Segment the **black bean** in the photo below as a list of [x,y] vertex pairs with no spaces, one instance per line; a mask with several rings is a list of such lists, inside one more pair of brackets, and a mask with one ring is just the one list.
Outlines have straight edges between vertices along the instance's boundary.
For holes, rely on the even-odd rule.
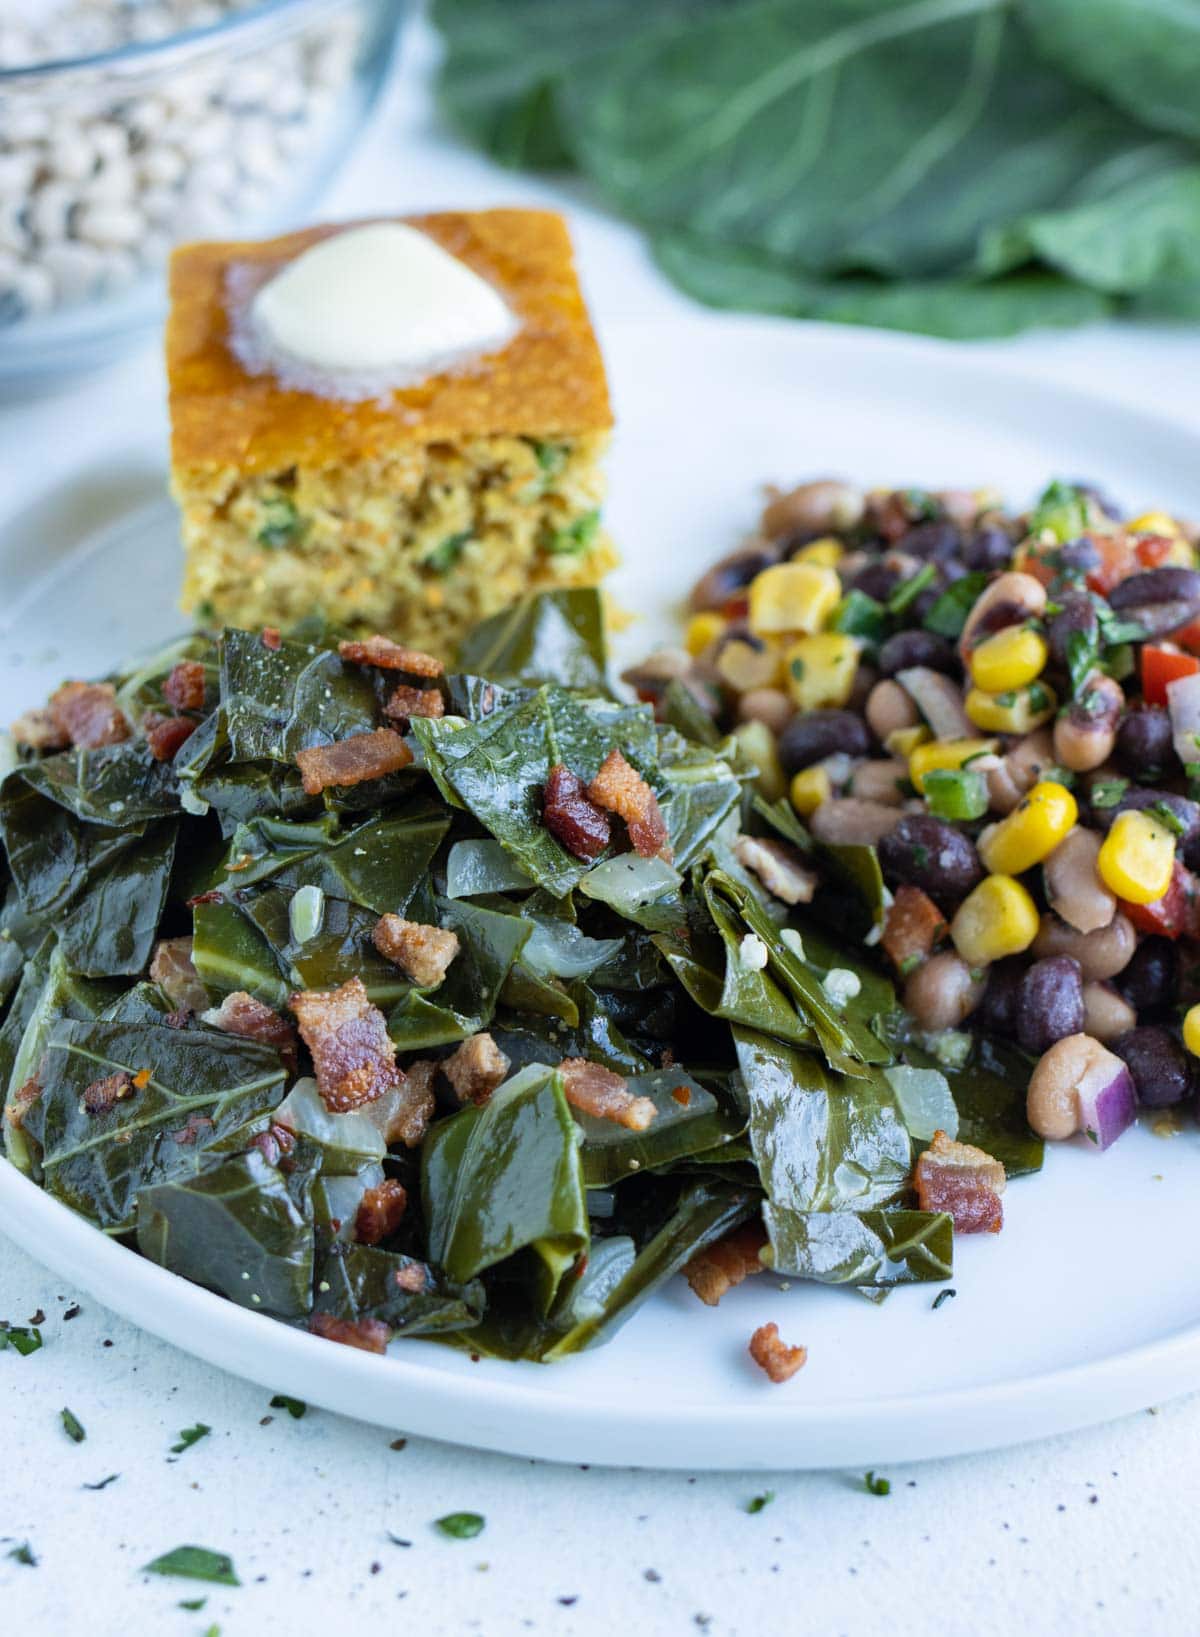
[[955,905],[982,879],[983,873],[974,844],[965,834],[951,825],[930,815],[911,814],[905,816],[879,844],[878,851],[882,873],[890,885],[910,884],[923,890],[942,908]]
[[1174,763],[1176,756],[1170,717],[1165,707],[1136,703],[1130,707],[1118,730],[1115,751],[1115,759],[1124,772],[1135,778],[1159,775]]
[[1081,968],[1079,961],[1067,956],[1056,956],[1036,961],[1025,973],[1021,981],[1016,1002],[1016,1038],[1021,1048],[1032,1055],[1039,1056],[1058,1040],[1083,1031],[1084,1015]]
[[1078,632],[1088,646],[1095,646],[1099,622],[1094,604],[1085,594],[1073,592],[1062,597],[1060,611],[1052,617],[1047,628],[1047,641],[1052,661],[1063,671],[1068,670],[1071,650],[1078,645],[1071,639]]
[[791,721],[780,736],[778,750],[783,768],[789,776],[832,754],[843,752],[851,756],[863,756],[869,753],[871,746],[871,733],[864,720],[848,710],[823,709],[799,715]]
[[1174,1006],[1178,988],[1178,953],[1173,942],[1162,936],[1149,936],[1141,940],[1130,962],[1116,980],[1121,993],[1139,1014],[1139,1020],[1155,1021]]
[[954,648],[944,637],[919,629],[899,632],[888,638],[879,650],[878,665],[881,675],[891,677],[901,670],[919,666],[950,674],[956,673],[959,667]]
[[888,565],[881,558],[869,563],[857,573],[853,582],[853,588],[881,602],[886,602],[900,583],[903,576],[898,568]]
[[908,530],[895,541],[896,547],[912,556],[924,559],[947,559],[955,556],[961,551],[962,537],[959,530],[949,521],[933,521],[919,524]]
[[1050,560],[1061,576],[1071,579],[1080,579],[1099,566],[1101,560],[1099,551],[1093,542],[1085,536],[1060,545]]
[[761,543],[735,552],[714,564],[696,584],[691,592],[690,605],[696,611],[719,610],[732,598],[745,589],[758,574],[780,560],[780,549],[774,544]]
[[1131,576],[1114,587],[1109,596],[1110,606],[1126,619],[1136,622],[1150,637],[1161,637],[1193,621],[1200,613],[1200,572],[1180,567],[1163,567]]
[[995,962],[988,968],[987,983],[980,1005],[972,1016],[972,1023],[978,1025],[985,1032],[1010,1040],[1015,1039],[1018,995],[1026,969],[1026,960],[1018,955]]
[[993,525],[986,525],[974,531],[964,545],[963,560],[967,569],[973,571],[991,572],[1005,569],[1009,566],[1013,553],[1013,544],[1007,533],[1002,529]]
[[1111,1043],[1111,1049],[1126,1062],[1134,1081],[1139,1101],[1150,1107],[1168,1106],[1182,1101],[1191,1095],[1195,1088],[1193,1061],[1173,1031],[1161,1025],[1145,1025],[1130,1030]]

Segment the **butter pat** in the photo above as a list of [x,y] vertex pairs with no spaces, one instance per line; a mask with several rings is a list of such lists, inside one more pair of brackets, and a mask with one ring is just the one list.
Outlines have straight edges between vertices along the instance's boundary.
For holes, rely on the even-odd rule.
[[424,233],[403,223],[381,223],[346,230],[314,244],[256,292],[248,316],[259,354],[271,355],[333,380],[369,380],[371,390],[418,381],[506,345],[518,328],[514,315],[494,287]]

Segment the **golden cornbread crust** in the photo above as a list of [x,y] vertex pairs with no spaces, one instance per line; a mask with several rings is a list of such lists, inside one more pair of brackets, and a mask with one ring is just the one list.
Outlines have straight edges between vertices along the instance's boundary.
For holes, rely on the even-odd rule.
[[383,401],[345,402],[281,388],[271,375],[248,375],[227,345],[226,279],[231,266],[276,268],[341,227],[328,225],[257,244],[203,244],[181,247],[172,259],[167,347],[172,433],[172,486],[182,509],[186,563],[183,606],[207,622],[283,624],[317,611],[350,628],[379,630],[418,644],[448,649],[471,624],[535,589],[596,583],[616,557],[597,524],[603,485],[598,464],[612,422],[603,364],[577,282],[569,238],[562,218],[547,212],[499,210],[405,218],[498,287],[522,323],[510,345],[475,366],[396,391]]

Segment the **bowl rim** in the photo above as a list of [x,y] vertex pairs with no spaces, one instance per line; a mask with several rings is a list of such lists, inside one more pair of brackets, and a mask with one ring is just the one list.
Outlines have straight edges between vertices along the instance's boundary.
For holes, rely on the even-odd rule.
[[143,41],[130,41],[103,51],[0,68],[0,91],[21,83],[33,83],[67,73],[81,73],[104,69],[132,77],[166,64],[172,66],[206,50],[219,41],[224,44],[235,39],[246,46],[297,30],[308,18],[362,4],[364,0],[257,0],[256,4],[227,14],[214,22],[183,29],[159,38]]

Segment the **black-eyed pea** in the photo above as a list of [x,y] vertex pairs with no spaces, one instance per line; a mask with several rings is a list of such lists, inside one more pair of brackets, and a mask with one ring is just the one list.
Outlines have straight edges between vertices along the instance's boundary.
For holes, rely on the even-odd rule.
[[1086,934],[1108,926],[1116,913],[1117,898],[1101,879],[1097,870],[1097,861],[1103,839],[1096,831],[1077,825],[1043,863],[1043,877],[1047,901],[1056,914],[1072,928]]
[[1038,958],[1065,955],[1078,960],[1084,983],[1111,979],[1128,967],[1137,946],[1137,934],[1131,922],[1118,911],[1107,926],[1087,933],[1077,931],[1053,913],[1043,915],[1032,948],[1034,956]]
[[860,763],[853,771],[849,787],[850,795],[863,800],[897,806],[903,802],[907,793],[908,775],[907,763],[898,759],[878,759]]
[[1093,981],[1084,984],[1083,991],[1084,1015],[1084,1031],[1094,1038],[1104,1042],[1114,1039],[1135,1027],[1137,1020],[1137,1012],[1110,982]]
[[895,681],[887,679],[877,683],[868,696],[865,707],[866,720],[877,740],[883,744],[891,733],[920,726],[921,720],[920,713],[908,693]]
[[821,804],[811,816],[810,829],[815,838],[828,845],[875,845],[895,827],[902,817],[900,807],[875,801],[846,797],[832,799]]
[[754,688],[743,694],[738,702],[737,711],[739,721],[744,722],[758,721],[764,724],[776,735],[780,734],[791,719],[795,708],[788,695],[779,689],[771,687]]
[[1021,624],[1027,620],[1040,618],[1046,608],[1046,588],[1034,576],[1017,571],[1011,571],[1000,575],[984,589],[969,613],[959,640],[959,652],[965,659],[973,647],[985,637],[1008,626]]
[[1081,1131],[1098,1150],[1108,1147],[1133,1120],[1136,1108],[1133,1080],[1126,1064],[1097,1040],[1082,1032],[1060,1039],[1041,1056],[1031,1076],[1027,1096],[1027,1118],[1032,1129],[1047,1140],[1063,1140]]
[[1120,684],[1098,671],[1093,671],[1065,713],[1056,720],[1052,737],[1056,761],[1073,772],[1091,771],[1109,759],[1112,754],[1125,701]]
[[958,1027],[978,1005],[984,993],[986,978],[984,970],[973,969],[957,954],[948,952],[934,955],[908,977],[904,992],[904,1006],[921,1028],[933,1031]]

